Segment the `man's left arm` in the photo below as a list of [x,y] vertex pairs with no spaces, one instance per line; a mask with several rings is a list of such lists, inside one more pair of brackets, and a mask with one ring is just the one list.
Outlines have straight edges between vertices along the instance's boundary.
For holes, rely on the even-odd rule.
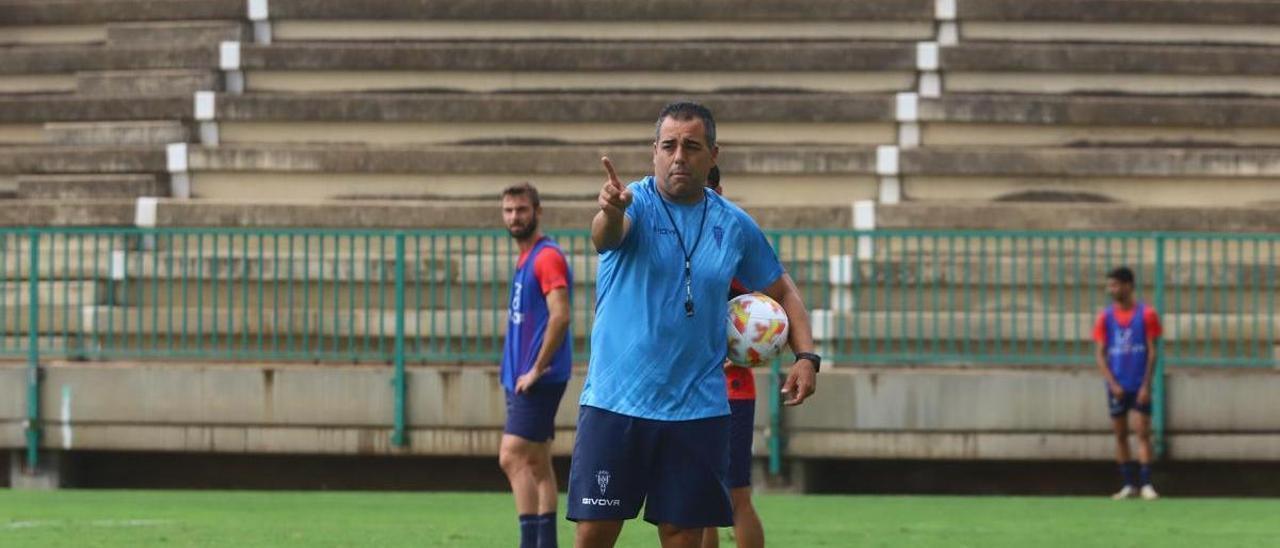
[[[792,278],[784,272],[778,279],[768,286],[764,292],[780,304],[786,313],[790,324],[788,342],[793,351],[797,353],[812,353],[814,349],[811,325],[805,304]],[[790,397],[783,404],[790,406],[799,405],[816,391],[817,364],[807,359],[799,359],[791,367],[781,391]]]
[[1152,397],[1152,384],[1157,363],[1158,341],[1162,334],[1162,328],[1159,322],[1158,315],[1152,310],[1148,310],[1144,322],[1147,327],[1148,338],[1146,342],[1147,348],[1147,361],[1143,381],[1137,396],[1138,403],[1144,405],[1150,404]]
[[523,393],[531,387],[549,370],[551,360],[559,350],[563,343],[570,324],[571,310],[568,289],[562,286],[545,295],[549,314],[547,328],[540,348],[534,363],[530,370],[516,380],[516,393]]

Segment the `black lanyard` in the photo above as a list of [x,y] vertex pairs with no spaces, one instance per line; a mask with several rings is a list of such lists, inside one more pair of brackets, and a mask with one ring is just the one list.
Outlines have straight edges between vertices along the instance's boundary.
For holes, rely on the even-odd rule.
[[686,317],[692,317],[694,313],[694,307],[692,287],[692,279],[691,258],[700,243],[704,231],[709,198],[705,195],[704,191],[702,216],[699,227],[699,231],[691,249],[686,250],[680,230],[665,200],[661,195],[660,189],[654,189],[658,190],[659,200],[669,219],[677,237],[681,250],[684,255],[684,277],[686,293],[685,310]]

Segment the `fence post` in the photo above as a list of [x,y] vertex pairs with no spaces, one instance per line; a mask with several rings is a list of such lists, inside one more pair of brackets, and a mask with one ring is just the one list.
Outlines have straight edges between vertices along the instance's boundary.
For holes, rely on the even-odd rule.
[[[1152,416],[1153,446],[1156,458],[1162,458],[1166,451],[1166,429],[1167,407],[1166,397],[1164,335],[1156,340],[1156,355],[1155,370],[1152,374],[1152,394],[1153,412]],[[1167,312],[1165,307],[1166,251],[1166,235],[1157,232],[1155,241],[1154,305],[1157,311]]]
[[394,430],[392,436],[393,446],[402,447],[408,444],[406,429],[406,388],[405,365],[405,272],[406,234],[398,231],[395,235],[395,311],[394,358]]
[[39,291],[38,287],[39,277],[39,232],[33,229],[29,233],[28,324],[27,410],[25,434],[27,449],[26,460],[28,473],[35,473],[39,464],[39,449],[41,434],[40,424],[41,420],[40,413],[41,378],[39,347]]
[[[779,476],[782,471],[782,451],[784,447],[782,413],[782,403],[780,394],[782,374],[781,367],[781,358],[775,358],[770,366],[769,385],[769,430],[768,446],[769,450],[768,471],[769,476]],[[770,237],[775,253],[780,246],[780,238],[775,234]]]
[[783,440],[780,391],[780,382],[782,375],[779,357],[775,359],[770,367],[769,384],[770,404],[768,445],[769,449],[768,472],[771,476],[781,475],[781,454],[783,447]]

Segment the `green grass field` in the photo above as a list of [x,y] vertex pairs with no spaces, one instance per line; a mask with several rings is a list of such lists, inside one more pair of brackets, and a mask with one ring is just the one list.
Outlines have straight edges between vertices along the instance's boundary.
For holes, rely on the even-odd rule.
[[[504,494],[402,493],[127,491],[0,492],[0,547],[271,546],[436,546],[489,548],[515,546],[516,529],[510,499]],[[1153,547],[1280,546],[1280,500],[1200,499],[1119,502],[1093,498],[770,496],[757,497],[771,547],[839,546],[930,547]],[[620,547],[656,546],[655,529],[642,522],[631,522],[624,530]],[[571,546],[572,523],[561,523],[562,546]]]

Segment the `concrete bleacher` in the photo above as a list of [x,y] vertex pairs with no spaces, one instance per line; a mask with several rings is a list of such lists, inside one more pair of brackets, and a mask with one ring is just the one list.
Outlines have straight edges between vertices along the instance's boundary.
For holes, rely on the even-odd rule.
[[1280,63],[1274,59],[1272,46],[1234,45],[1229,46],[1174,44],[1069,44],[1036,42],[1022,43],[1015,48],[1001,42],[965,42],[942,51],[941,64],[947,75],[947,90],[962,92],[1081,93],[1111,93],[1213,95],[1217,94],[1276,95],[1280,90],[1275,78],[1280,72]]
[[1083,42],[1176,43],[1237,43],[1280,44],[1280,36],[1276,32],[1280,17],[1271,2],[1251,0],[962,0],[956,3],[963,36],[971,40]]
[[404,91],[421,90],[487,92],[497,91],[640,90],[680,93],[741,89],[858,92],[886,92],[910,88],[913,80],[915,51],[911,44],[847,41],[803,41],[776,43],[742,40],[738,41],[594,41],[536,42],[474,41],[407,43],[286,43],[244,46],[240,54],[248,91]]
[[1274,146],[1280,143],[1280,100],[1268,97],[1217,98],[1168,96],[967,93],[949,93],[940,98],[921,101],[920,114],[923,145],[956,146],[963,145],[1090,148],[1151,146],[1162,147],[1187,147]]

